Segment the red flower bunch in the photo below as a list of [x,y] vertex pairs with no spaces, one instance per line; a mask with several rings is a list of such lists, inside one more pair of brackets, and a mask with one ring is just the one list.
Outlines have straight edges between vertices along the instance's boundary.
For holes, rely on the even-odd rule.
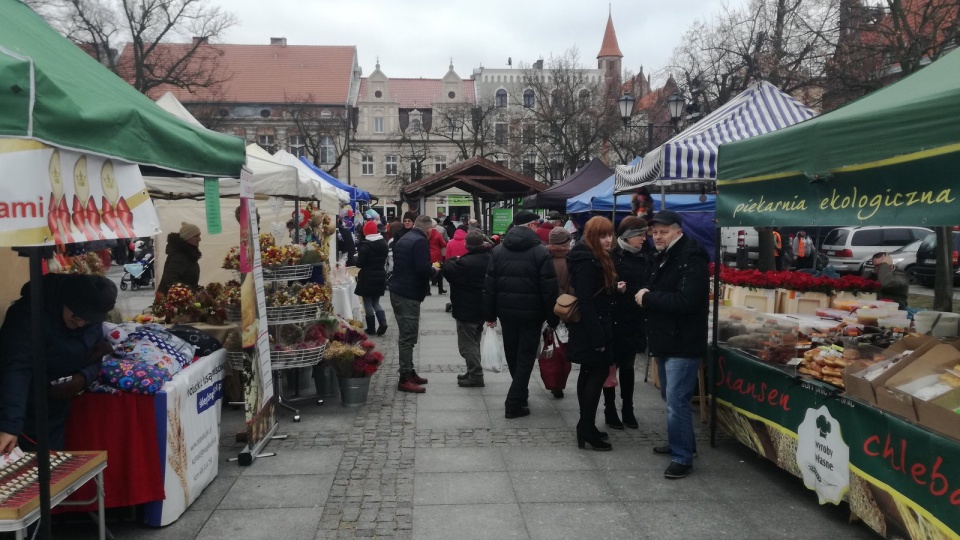
[[352,367],[355,377],[368,377],[375,373],[379,368],[383,361],[383,357],[381,353],[376,351],[368,350],[364,355],[359,357],[353,362]]
[[855,275],[844,275],[837,281],[836,288],[838,291],[857,292],[872,292],[879,291],[881,287],[879,281],[874,280]]
[[869,292],[879,290],[880,286],[879,282],[854,275],[849,275],[836,279],[825,277],[817,277],[805,272],[782,271],[778,272],[762,272],[754,269],[746,270],[739,270],[725,267],[721,267],[721,282],[732,285],[748,287],[754,289],[768,289],[783,288],[803,292],[819,292],[832,295],[834,291]]
[[362,348],[368,351],[372,350],[375,348],[375,344],[369,340],[365,340],[360,343],[360,344]]

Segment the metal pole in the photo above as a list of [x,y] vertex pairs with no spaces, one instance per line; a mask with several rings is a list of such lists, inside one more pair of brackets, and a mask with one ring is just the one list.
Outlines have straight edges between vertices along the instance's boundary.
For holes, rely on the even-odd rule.
[[345,149],[347,157],[347,184],[352,186],[351,175],[351,170],[352,160],[350,146],[350,136],[352,125],[351,118],[351,111],[349,103],[345,105],[346,115],[346,134],[345,132],[346,140]]
[[[615,218],[617,210],[617,195],[616,191],[614,191],[613,200],[613,207],[611,215],[611,220],[613,223],[616,230],[616,220]],[[592,206],[592,200],[591,202],[591,208]]]
[[[721,229],[715,225],[714,268],[713,285],[714,283],[712,326],[712,339],[711,354],[708,375],[708,387],[714,384],[717,360],[719,352],[718,344],[719,322],[720,273],[721,257]],[[716,417],[716,400],[711,390],[710,405],[710,441],[711,447],[716,447],[716,430],[717,426]]]
[[661,210],[665,210],[666,208],[665,195],[665,186],[661,181],[660,185],[661,191]]
[[38,470],[38,482],[41,514],[37,528],[38,538],[47,540],[51,538],[50,464],[49,459],[49,426],[47,394],[48,390],[45,339],[42,320],[44,313],[42,278],[42,247],[31,247],[29,251],[31,325],[33,362],[33,389],[35,397],[35,410]]

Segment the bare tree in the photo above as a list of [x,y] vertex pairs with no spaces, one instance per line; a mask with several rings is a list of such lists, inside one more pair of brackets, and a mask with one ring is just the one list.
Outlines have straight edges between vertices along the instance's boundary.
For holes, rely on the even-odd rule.
[[301,137],[299,143],[304,147],[306,156],[315,166],[322,168],[327,172],[332,173],[340,167],[349,152],[363,152],[362,148],[348,148],[348,136],[355,128],[356,113],[342,106],[335,107],[318,103],[313,95],[294,97],[285,95],[285,104],[284,115],[292,121],[294,129],[287,131],[288,143],[294,137]]
[[[230,78],[219,65],[220,50],[209,43],[237,23],[236,16],[204,0],[32,0],[33,8],[67,37],[82,46],[103,64],[128,81],[144,95],[163,84],[192,91],[216,87]],[[122,44],[125,48],[121,54],[116,53]],[[179,40],[190,43],[173,43]]]
[[493,120],[496,116],[497,110],[492,104],[482,105],[475,105],[468,103],[463,103],[435,108],[432,112],[432,121],[428,131],[433,140],[452,143],[457,149],[457,160],[463,160],[476,156],[490,158],[497,153],[493,141],[495,124]]
[[702,95],[702,112],[706,114],[727,102],[757,80],[765,80],[814,107],[818,106],[826,62],[831,58],[838,31],[838,8],[835,0],[753,0],[743,8],[726,7],[711,21],[697,21],[688,30],[680,46],[676,48],[666,71],[674,74],[680,87],[688,92],[693,88]]
[[[571,48],[563,56],[549,58],[546,69],[523,66],[520,85],[524,92],[513,92],[516,115],[503,121],[515,128],[509,131],[512,144],[505,145],[505,150],[522,154],[511,156],[522,161],[529,152],[535,152],[541,176],[555,162],[562,164],[562,174],[570,173],[605,151],[609,142],[622,136],[622,126],[615,100],[620,97],[620,84],[606,85],[603,76],[598,77],[580,63],[578,51]],[[528,89],[533,95],[523,95]]]

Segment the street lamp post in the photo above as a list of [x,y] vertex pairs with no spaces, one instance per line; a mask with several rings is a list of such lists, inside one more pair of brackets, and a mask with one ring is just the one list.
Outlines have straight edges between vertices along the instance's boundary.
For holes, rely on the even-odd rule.
[[[679,93],[675,93],[667,99],[668,108],[670,115],[670,126],[672,126],[674,134],[679,133],[679,122],[685,109],[686,105],[685,99]],[[619,111],[625,127],[629,127],[630,120],[632,116],[636,100],[631,94],[627,93],[617,100]],[[653,138],[654,124],[651,122],[647,122],[647,144],[644,154],[645,158],[653,148]],[[661,183],[661,209],[665,209],[665,186]],[[614,201],[614,212],[616,205],[616,201]]]

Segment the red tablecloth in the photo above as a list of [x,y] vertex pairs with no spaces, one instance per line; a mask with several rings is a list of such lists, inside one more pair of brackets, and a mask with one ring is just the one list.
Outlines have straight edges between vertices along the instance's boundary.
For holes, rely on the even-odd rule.
[[[165,494],[159,453],[154,396],[123,393],[118,395],[86,393],[73,400],[69,419],[66,428],[66,450],[106,450],[108,466],[104,471],[105,497],[105,507],[129,506],[165,499]],[[90,482],[73,496],[72,500],[88,500],[94,497],[94,483]],[[83,509],[95,510],[95,504]],[[73,506],[71,510],[81,509]]]

